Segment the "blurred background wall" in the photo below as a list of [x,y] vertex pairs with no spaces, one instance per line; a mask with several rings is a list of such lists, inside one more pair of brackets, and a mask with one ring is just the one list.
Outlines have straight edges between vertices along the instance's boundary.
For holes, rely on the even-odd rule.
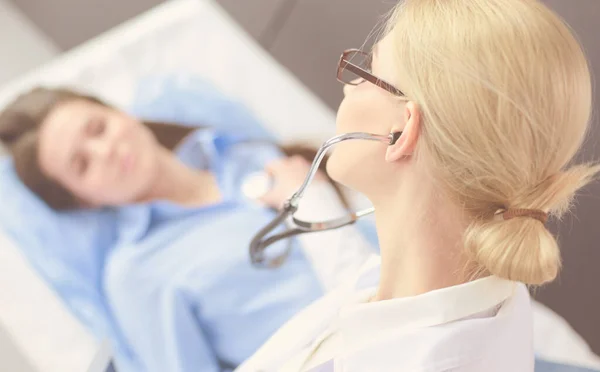
[[[390,0],[217,0],[267,50],[334,110],[341,100],[341,87],[335,80],[335,66],[342,49],[361,46],[383,14],[393,6],[396,1]],[[162,2],[161,0],[131,0],[123,1],[91,0],[0,0],[0,84],[12,77],[26,71],[124,21]],[[568,218],[559,225],[553,222],[551,228],[561,239],[564,262],[564,270],[556,283],[537,291],[535,296],[566,318],[592,345],[596,352],[600,354],[600,271],[598,267],[600,260],[600,227],[600,182],[587,189],[579,199],[576,209],[576,218]],[[596,76],[600,74],[600,0],[544,0],[569,22],[584,44]],[[582,155],[586,159],[600,159],[600,150],[596,144],[600,138],[600,123],[596,112],[590,138]],[[595,110],[600,108],[600,95],[596,94]]]
[[50,37],[46,35],[18,8],[13,3],[8,0],[0,0],[0,84],[18,75],[47,61],[59,53],[59,48]]

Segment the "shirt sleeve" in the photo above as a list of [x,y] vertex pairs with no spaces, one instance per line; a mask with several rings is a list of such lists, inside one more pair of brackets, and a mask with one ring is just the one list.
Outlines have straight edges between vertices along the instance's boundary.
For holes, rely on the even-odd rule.
[[[335,230],[299,235],[299,240],[303,250],[313,267],[325,291],[329,291],[356,276],[359,269],[373,253],[374,249],[356,225],[350,225]],[[320,221],[343,216],[348,213],[335,190],[329,183],[316,181],[309,187],[300,202],[299,209],[295,215],[299,219],[307,221]]]

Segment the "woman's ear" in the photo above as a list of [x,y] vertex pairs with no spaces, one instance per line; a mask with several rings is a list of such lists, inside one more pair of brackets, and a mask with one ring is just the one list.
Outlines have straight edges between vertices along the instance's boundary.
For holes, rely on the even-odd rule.
[[402,133],[400,137],[395,144],[388,146],[386,154],[386,161],[393,162],[398,160],[404,157],[412,155],[416,147],[420,135],[421,119],[421,115],[419,106],[413,102],[411,101],[406,103],[404,111],[404,128],[392,128],[392,132],[401,131]]

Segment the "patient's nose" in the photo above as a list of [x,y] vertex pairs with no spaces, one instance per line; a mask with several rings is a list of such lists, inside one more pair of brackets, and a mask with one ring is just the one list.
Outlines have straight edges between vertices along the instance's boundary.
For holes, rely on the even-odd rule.
[[99,160],[107,161],[111,161],[114,156],[115,152],[115,147],[112,141],[106,140],[106,138],[90,139],[87,144],[87,149],[90,154],[95,158]]

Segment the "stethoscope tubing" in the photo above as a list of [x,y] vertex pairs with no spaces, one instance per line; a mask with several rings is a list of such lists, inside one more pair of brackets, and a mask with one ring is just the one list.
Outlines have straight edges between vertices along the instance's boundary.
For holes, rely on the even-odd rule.
[[[352,212],[345,216],[339,218],[315,222],[304,221],[294,217],[304,193],[314,178],[328,150],[338,143],[349,140],[365,140],[382,142],[392,145],[396,143],[402,132],[396,132],[386,135],[382,135],[360,132],[354,132],[336,136],[326,141],[317,152],[310,169],[303,183],[297,191],[285,202],[283,207],[272,221],[256,233],[250,244],[249,250],[251,263],[257,267],[268,268],[276,268],[284,264],[291,251],[291,245],[281,254],[269,259],[265,254],[267,247],[281,240],[302,234],[334,230],[354,223],[360,218],[375,212],[373,207],[356,212]],[[283,223],[287,223],[288,229],[282,232],[266,237],[270,233]]]

